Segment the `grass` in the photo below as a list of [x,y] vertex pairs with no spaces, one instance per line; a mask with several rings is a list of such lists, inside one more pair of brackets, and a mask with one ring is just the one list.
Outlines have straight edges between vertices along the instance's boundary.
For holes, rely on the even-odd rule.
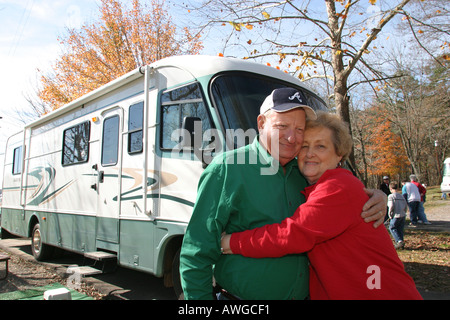
[[[441,199],[442,192],[440,190],[440,186],[429,186],[431,187],[427,187],[426,200],[425,205],[425,209],[433,209],[431,208],[446,206],[447,202],[442,200]],[[447,201],[449,202],[450,198],[448,195],[447,197]]]

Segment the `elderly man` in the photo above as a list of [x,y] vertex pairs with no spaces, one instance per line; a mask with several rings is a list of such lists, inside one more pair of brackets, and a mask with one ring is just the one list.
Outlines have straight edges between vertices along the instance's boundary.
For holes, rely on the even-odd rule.
[[[221,234],[241,231],[281,221],[294,213],[297,207],[305,201],[304,196],[300,193],[307,185],[305,178],[300,174],[295,158],[302,146],[306,117],[315,117],[314,111],[306,105],[306,100],[302,93],[292,88],[275,89],[266,99],[260,109],[260,114],[257,119],[259,134],[250,145],[225,153],[213,161],[204,172],[199,183],[197,201],[183,243],[180,260],[180,270],[185,299],[214,299],[213,286],[213,276],[216,281],[216,287],[228,297],[236,297],[240,299],[304,299],[308,297],[308,260],[305,254],[287,256],[274,259],[270,258],[256,259],[248,258],[238,255],[222,255],[220,244]],[[362,217],[368,222],[377,220],[375,227],[382,223],[386,206],[386,196],[381,191],[372,190],[367,193],[372,196],[363,209]],[[246,159],[245,163],[236,159]]]

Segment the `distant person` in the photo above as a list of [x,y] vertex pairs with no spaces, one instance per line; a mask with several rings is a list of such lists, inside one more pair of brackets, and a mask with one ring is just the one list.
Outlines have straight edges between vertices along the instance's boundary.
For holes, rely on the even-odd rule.
[[[383,176],[383,181],[380,185],[379,189],[385,193],[388,197],[390,194],[389,181],[390,181],[388,176]],[[386,212],[385,218],[384,220],[385,222],[388,221],[389,218],[388,213],[388,209],[387,207]]]
[[379,189],[382,190],[388,197],[391,193],[389,184],[390,182],[390,180],[388,176],[384,176],[383,178],[383,182],[380,185]]
[[[368,198],[364,191],[364,185],[347,170],[340,167],[340,163],[345,160],[352,150],[352,140],[347,125],[335,115],[321,112],[316,120],[308,120],[304,137],[304,141],[298,157],[299,169],[310,185],[303,191],[307,199],[296,211],[293,216],[285,219],[280,223],[267,225],[254,229],[223,236],[221,242],[225,253],[234,253],[253,258],[273,258],[306,252],[310,261],[310,294],[312,299],[422,299],[412,279],[405,271],[385,227],[374,229],[360,218],[361,209]],[[271,214],[271,209],[267,207],[267,214]]]
[[388,212],[390,220],[389,229],[394,239],[395,243],[394,247],[397,249],[403,249],[405,244],[404,243],[404,229],[406,217],[407,208],[408,206],[406,201],[402,194],[397,182],[390,182],[390,189],[391,193],[388,197]]
[[418,222],[418,212],[419,206],[421,199],[418,187],[410,182],[408,181],[403,181],[402,194],[406,200],[407,201],[410,213],[410,226],[416,226]]
[[427,217],[425,213],[424,205],[426,198],[426,189],[423,185],[419,183],[416,175],[412,174],[411,176],[410,174],[410,182],[418,187],[421,198],[418,208],[418,223],[422,223],[426,225],[430,225],[431,224],[427,219]]

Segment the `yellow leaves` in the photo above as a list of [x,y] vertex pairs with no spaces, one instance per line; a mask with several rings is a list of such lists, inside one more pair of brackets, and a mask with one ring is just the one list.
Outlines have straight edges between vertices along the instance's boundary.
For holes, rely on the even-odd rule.
[[240,32],[242,29],[242,27],[244,27],[249,30],[251,30],[253,29],[253,25],[249,24],[241,23],[236,23],[232,21],[229,22],[229,23],[236,31]]
[[377,1],[375,0],[369,0],[369,2],[371,5],[375,5]]
[[278,53],[277,53],[280,58],[280,63],[286,58],[286,54],[281,52],[280,50]]
[[268,12],[263,11],[262,14],[265,19],[270,19],[270,14],[266,13]]
[[241,23],[236,23],[232,21],[228,22],[231,24],[236,31],[241,31]]

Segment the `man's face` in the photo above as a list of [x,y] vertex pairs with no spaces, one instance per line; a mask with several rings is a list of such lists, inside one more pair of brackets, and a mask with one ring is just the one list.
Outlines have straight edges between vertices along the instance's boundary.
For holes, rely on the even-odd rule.
[[303,109],[298,108],[287,112],[280,113],[273,111],[269,111],[263,115],[259,115],[257,120],[260,137],[260,142],[272,156],[274,158],[278,160],[283,167],[285,165],[290,161],[295,158],[299,152],[303,142],[306,120],[306,115]]

